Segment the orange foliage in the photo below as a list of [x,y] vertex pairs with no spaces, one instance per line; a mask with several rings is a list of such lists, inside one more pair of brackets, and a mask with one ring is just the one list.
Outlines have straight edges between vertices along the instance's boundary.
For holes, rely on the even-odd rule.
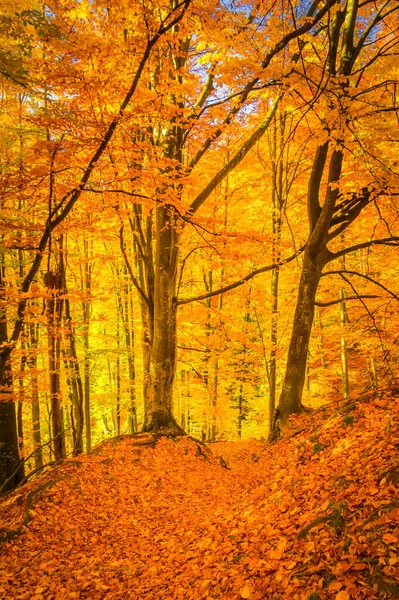
[[[2,545],[0,590],[3,600],[26,599],[147,600],[268,598],[358,600],[392,597],[399,578],[399,565],[397,524],[399,512],[398,478],[399,407],[395,397],[361,398],[358,404],[339,409],[330,406],[310,417],[299,417],[280,443],[268,446],[258,441],[213,444],[211,452],[188,437],[176,441],[162,437],[153,448],[153,437],[147,434],[104,443],[91,455],[68,460],[3,500],[4,516],[0,525],[14,529],[23,517],[28,494],[47,482],[49,487],[35,497],[29,523],[20,536]],[[223,468],[218,452],[228,461],[229,469]]]

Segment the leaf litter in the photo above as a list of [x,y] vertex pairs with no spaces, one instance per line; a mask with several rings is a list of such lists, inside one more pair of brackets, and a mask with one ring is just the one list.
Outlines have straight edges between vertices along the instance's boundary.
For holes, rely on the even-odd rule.
[[[103,443],[94,454],[69,459],[1,500],[0,537],[7,538],[0,547],[0,597],[5,600],[111,600],[121,598],[130,600],[229,599],[357,600],[396,597],[399,593],[399,408],[397,399],[386,394],[377,398],[364,398],[339,410],[332,406],[311,415],[298,416],[279,442],[270,445],[261,441],[226,442],[211,444],[208,448],[191,439],[161,437],[154,448],[148,433]],[[19,535],[11,536],[26,516],[27,498],[35,492],[27,523]]]

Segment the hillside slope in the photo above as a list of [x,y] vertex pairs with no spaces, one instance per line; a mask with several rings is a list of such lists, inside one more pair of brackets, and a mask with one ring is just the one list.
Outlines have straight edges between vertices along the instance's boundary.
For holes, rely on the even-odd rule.
[[[309,416],[298,417],[284,439],[270,446],[260,441],[212,444],[212,452],[190,439],[173,440],[162,437],[154,448],[151,436],[145,434],[102,444],[93,455],[71,459],[3,499],[0,536],[10,537],[7,529],[15,530],[26,516],[30,521],[20,534],[0,546],[0,597],[9,600],[75,599],[112,600],[120,598],[132,600],[225,599],[359,599],[392,598],[399,594],[399,408],[397,400],[387,394],[379,398],[360,399],[356,406],[330,407]],[[230,468],[225,468],[218,455],[223,456]]]

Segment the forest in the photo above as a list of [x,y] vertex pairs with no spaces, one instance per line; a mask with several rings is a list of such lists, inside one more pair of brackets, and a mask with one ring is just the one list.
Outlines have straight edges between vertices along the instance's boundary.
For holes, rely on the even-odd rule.
[[79,1],[36,4],[22,0],[18,6],[5,3],[1,18],[1,337],[0,468],[3,490],[13,488],[27,473],[65,457],[87,451],[107,437],[125,433],[166,431],[191,434],[202,441],[241,438],[276,438],[292,413],[396,381],[399,345],[397,316],[398,176],[398,8],[396,1],[337,1],[220,2],[213,0],[170,2]]
[[[0,579],[0,592],[6,599],[227,598],[359,599],[395,597],[399,592],[397,566],[398,473],[399,315],[398,255],[399,237],[399,3],[393,0],[45,0],[0,1],[0,493],[4,498],[0,537],[10,549],[12,576]],[[133,545],[126,532],[133,527],[142,534],[134,568],[120,549]],[[63,570],[80,566],[70,579],[54,566],[62,543],[68,549]],[[30,556],[41,558],[40,574],[21,559],[23,537]],[[53,534],[60,539],[50,550],[42,550]],[[168,551],[164,574],[156,569]],[[72,513],[86,534],[73,529]],[[102,546],[106,534],[115,557]],[[118,501],[131,516],[119,514]],[[105,568],[99,554],[110,558]],[[183,520],[176,533],[172,523]]]

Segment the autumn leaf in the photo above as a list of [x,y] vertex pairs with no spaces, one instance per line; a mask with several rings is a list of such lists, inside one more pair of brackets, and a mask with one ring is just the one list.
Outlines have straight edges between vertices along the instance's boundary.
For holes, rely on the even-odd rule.
[[345,591],[342,591],[338,592],[336,596],[335,595],[335,600],[350,600],[350,595]]
[[251,590],[249,586],[245,584],[241,591],[241,598],[247,599],[251,597]]

